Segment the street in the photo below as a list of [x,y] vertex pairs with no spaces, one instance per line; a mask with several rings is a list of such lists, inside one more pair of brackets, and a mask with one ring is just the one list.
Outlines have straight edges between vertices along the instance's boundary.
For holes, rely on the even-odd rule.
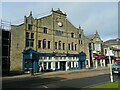
[[[69,73],[69,74],[67,73],[59,75],[55,74],[57,75],[52,74],[54,75],[44,75],[38,76],[40,75],[29,77],[19,78],[3,79],[3,87],[2,87],[3,89],[10,88],[88,88],[88,87],[96,84],[100,84],[105,82],[109,82],[110,80],[109,70],[107,68],[106,70],[102,70],[94,71],[83,72]],[[115,81],[119,79],[119,76],[118,75],[114,75],[114,79]]]

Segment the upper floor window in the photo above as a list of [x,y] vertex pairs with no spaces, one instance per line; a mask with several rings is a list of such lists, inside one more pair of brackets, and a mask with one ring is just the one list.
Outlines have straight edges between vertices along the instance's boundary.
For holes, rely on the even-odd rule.
[[31,33],[31,39],[35,38],[34,37],[34,33]]
[[60,30],[55,30],[55,35],[62,36],[64,35],[64,32]]
[[70,50],[70,44],[68,44],[68,50]]
[[74,49],[74,45],[72,41],[71,48],[73,51]]
[[81,34],[79,34],[79,38],[81,38]]
[[65,50],[65,43],[63,43],[63,50]]
[[43,49],[46,48],[46,39],[43,39]]
[[32,26],[34,25],[28,24],[28,30],[32,30]]
[[41,40],[38,40],[38,48],[41,48]]
[[48,49],[50,49],[50,41],[48,41]]
[[43,33],[47,34],[48,32],[48,28],[44,27],[43,32]]
[[57,42],[55,42],[55,49],[57,49]]
[[33,47],[34,45],[34,40],[28,39],[26,39],[26,47]]
[[83,44],[83,41],[81,39],[81,44]]
[[107,49],[105,49],[105,54],[107,54]]
[[29,32],[26,32],[26,38],[29,39]]
[[75,50],[77,50],[77,44],[75,44]]
[[74,33],[71,33],[71,37],[74,38]]
[[59,41],[59,51],[61,48],[61,41]]

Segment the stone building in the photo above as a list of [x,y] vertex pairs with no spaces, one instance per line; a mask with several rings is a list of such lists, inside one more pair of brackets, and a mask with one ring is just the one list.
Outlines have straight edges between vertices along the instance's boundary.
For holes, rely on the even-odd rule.
[[[120,60],[120,39],[118,38],[115,39],[112,39],[105,41],[103,46],[104,54],[105,56],[107,54],[108,48],[110,48],[111,54],[111,58],[114,64],[114,60]],[[107,56],[106,61],[106,65],[109,64],[109,60]]]
[[[86,54],[90,53],[85,48],[85,44],[88,42],[85,42],[85,38],[83,30],[80,27],[80,25],[77,29],[67,18],[67,14],[62,12],[60,9],[56,10],[53,10],[52,8],[50,15],[43,17],[37,19],[32,16],[32,12],[29,13],[31,14],[27,17],[28,16],[24,16],[24,23],[19,25],[12,25],[11,34],[11,51],[10,60],[11,60],[10,64],[11,66],[10,67],[11,71],[21,71],[26,72],[24,71],[29,70],[32,68],[34,68],[35,69],[32,71],[37,72],[38,72],[39,68],[39,66],[40,65],[44,71],[51,70],[64,70],[80,68],[85,68],[86,62]],[[34,55],[35,53],[37,57],[33,57]],[[35,68],[34,67],[34,66],[38,67],[38,68]],[[89,56],[88,54],[87,57]]]
[[105,66],[105,57],[102,55],[104,55],[103,50],[102,46],[103,48],[103,42],[100,37],[100,36],[96,30],[96,33],[94,34],[92,34],[88,36],[87,37],[89,41],[88,44],[89,42],[89,49],[90,63],[90,67],[96,67],[97,68],[98,66],[102,66],[100,67]]

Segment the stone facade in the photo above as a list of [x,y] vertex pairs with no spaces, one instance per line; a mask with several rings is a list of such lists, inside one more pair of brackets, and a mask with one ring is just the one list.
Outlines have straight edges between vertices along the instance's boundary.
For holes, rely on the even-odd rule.
[[114,57],[120,57],[120,39],[118,38],[114,39],[111,39],[104,42],[104,46],[103,47],[104,51],[104,55],[108,54],[107,53],[108,47],[111,49],[114,55]]
[[24,17],[24,23],[20,25],[14,26],[16,25],[12,25],[11,34],[11,53],[10,57],[11,63],[10,61],[11,68],[10,66],[11,71],[21,71],[22,69],[22,64],[23,56],[22,52],[25,50],[27,50],[30,48],[37,51],[37,52],[48,53],[68,54],[78,54],[82,51],[86,53],[87,55],[87,59],[89,59],[89,47],[86,48],[86,45],[88,40],[89,39],[85,38],[83,30],[82,30],[79,25],[79,28],[77,28],[67,19],[67,15],[60,10],[61,9],[56,10],[56,11],[52,9],[51,12],[53,13],[49,15],[48,16],[36,19],[33,18],[32,13],[31,11],[30,14],[27,18],[27,16]]
[[[91,67],[97,66],[95,65],[96,62],[95,62],[94,57],[93,58],[94,54],[97,54],[97,55],[103,55],[103,48],[102,47],[103,46],[103,41],[101,39],[97,31],[96,32],[95,34],[90,35],[86,37],[88,38],[89,42],[88,43],[89,43],[89,46],[88,47],[89,47],[90,65],[91,65]],[[97,60],[96,60],[97,61]],[[97,62],[98,63],[98,62]],[[99,63],[100,63],[100,62]]]

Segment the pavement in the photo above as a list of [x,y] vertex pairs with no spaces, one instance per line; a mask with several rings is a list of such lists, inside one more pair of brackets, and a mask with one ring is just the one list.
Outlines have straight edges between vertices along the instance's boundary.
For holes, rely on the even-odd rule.
[[48,72],[40,73],[36,73],[32,76],[30,75],[32,74],[25,74],[13,76],[6,76],[1,78],[4,80],[8,79],[21,78],[32,77],[36,77],[40,76],[43,77],[41,76],[45,77],[43,76],[49,76],[49,77],[57,75],[64,75],[76,73],[88,72],[95,71],[108,70],[110,69],[107,67],[99,67],[101,68],[93,69],[79,69],[75,70],[61,71]]

